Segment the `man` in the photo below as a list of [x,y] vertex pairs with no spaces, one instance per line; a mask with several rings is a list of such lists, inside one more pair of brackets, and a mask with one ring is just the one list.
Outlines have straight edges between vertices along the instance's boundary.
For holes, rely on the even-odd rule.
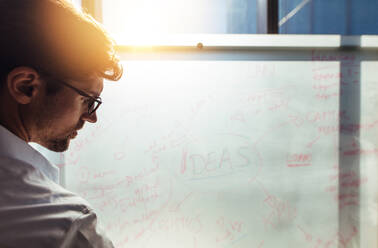
[[96,224],[96,215],[85,200],[57,185],[58,174],[57,169],[27,143],[35,142],[55,152],[65,151],[69,144],[86,122],[94,123],[97,119],[96,112],[101,103],[100,95],[103,88],[103,79],[118,80],[122,73],[122,67],[115,55],[114,44],[102,27],[90,17],[76,9],[69,0],[0,0],[0,247],[113,247],[111,243],[99,230]]

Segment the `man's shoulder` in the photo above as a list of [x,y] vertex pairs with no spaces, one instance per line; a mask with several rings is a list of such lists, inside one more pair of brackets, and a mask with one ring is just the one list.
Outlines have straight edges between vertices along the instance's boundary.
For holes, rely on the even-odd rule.
[[[34,242],[48,242],[48,246],[43,247],[58,247],[58,245],[75,224],[76,222],[89,214],[94,214],[88,203],[80,197],[48,179],[40,172],[32,166],[24,162],[9,158],[0,157],[0,244],[9,241],[15,242],[19,240]],[[48,239],[44,238],[47,234]],[[44,244],[40,243],[41,247]]]
[[[72,205],[74,206],[89,205],[89,203],[77,195],[67,190],[58,184],[47,178],[42,172],[25,162],[11,158],[3,157],[0,156],[0,210],[3,204],[10,205],[12,204],[17,205],[28,205],[26,204],[35,205],[41,204],[62,205]],[[8,201],[1,201],[1,198],[6,198]]]
[[33,173],[35,169],[32,165],[20,160],[13,158],[4,156],[0,156],[0,178],[3,179],[9,178],[9,179],[13,178],[17,178],[26,174]]

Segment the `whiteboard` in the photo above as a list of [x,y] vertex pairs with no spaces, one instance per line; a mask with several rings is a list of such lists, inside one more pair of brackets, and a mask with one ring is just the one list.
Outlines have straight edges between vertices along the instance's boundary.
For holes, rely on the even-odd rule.
[[187,59],[174,55],[158,59],[127,59],[123,61],[125,73],[120,82],[106,82],[102,97],[104,103],[98,111],[98,123],[86,125],[65,154],[66,187],[87,199],[97,212],[101,224],[116,247],[250,248],[277,247],[377,247],[377,197],[378,83],[377,52],[306,50],[298,53],[263,51],[226,55],[221,54]]

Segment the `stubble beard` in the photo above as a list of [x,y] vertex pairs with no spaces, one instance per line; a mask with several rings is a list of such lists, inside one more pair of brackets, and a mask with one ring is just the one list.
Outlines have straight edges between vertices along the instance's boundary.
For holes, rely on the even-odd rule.
[[36,133],[39,133],[36,143],[38,143],[48,149],[55,152],[63,152],[68,150],[70,142],[76,135],[76,130],[77,130],[83,127],[84,123],[80,119],[76,125],[57,132],[61,120],[59,118],[59,113],[56,112],[56,108],[52,106],[54,106],[57,104],[54,99],[50,98],[46,98],[41,107],[39,111],[34,114],[35,125],[36,129]]
[[[76,126],[72,128],[69,128],[68,131],[63,132],[63,134],[59,134],[57,135],[55,130],[52,126],[45,122],[48,125],[43,128],[41,125],[41,132],[43,132],[40,137],[43,137],[40,141],[39,143],[46,148],[52,151],[57,152],[63,152],[68,150],[70,143],[71,139],[73,139],[76,135],[75,136],[75,131],[80,128],[79,125]],[[50,131],[45,131],[48,130]]]
[[57,152],[63,152],[67,150],[68,150],[70,142],[70,138],[68,137],[64,139],[55,139],[49,140],[46,148],[52,151]]
[[71,134],[65,136],[57,137],[50,133],[51,134],[46,133],[42,136],[45,138],[41,139],[41,140],[40,144],[46,148],[52,151],[57,152],[63,152],[69,149],[70,140],[74,137],[72,136],[72,132],[71,130]]

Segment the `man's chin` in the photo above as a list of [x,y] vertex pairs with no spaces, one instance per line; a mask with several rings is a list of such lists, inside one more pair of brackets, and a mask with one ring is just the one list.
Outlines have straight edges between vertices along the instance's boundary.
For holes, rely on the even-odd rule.
[[40,140],[41,141],[36,143],[38,143],[42,146],[52,151],[57,152],[63,152],[67,150],[68,150],[71,139],[74,139],[77,135],[78,134],[77,131],[73,131],[68,135],[64,137],[46,139]]
[[71,137],[67,137],[69,138],[57,140],[53,140],[49,142],[48,143],[45,147],[50,150],[56,152],[63,152],[67,150],[69,146]]

